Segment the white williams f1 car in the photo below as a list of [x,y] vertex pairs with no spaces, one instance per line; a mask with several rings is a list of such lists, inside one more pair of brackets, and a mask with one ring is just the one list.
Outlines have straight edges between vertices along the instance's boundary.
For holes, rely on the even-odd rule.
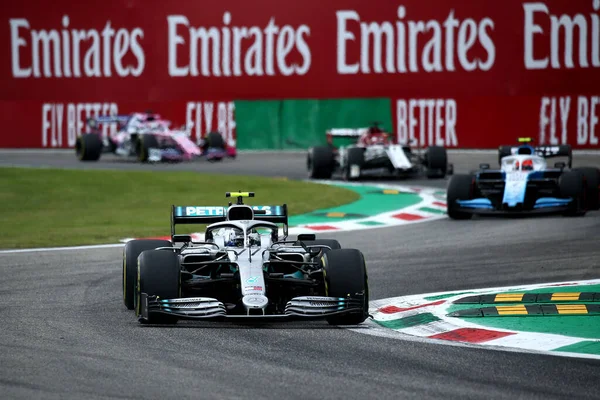
[[[254,197],[254,193],[226,193],[226,197],[238,197],[237,203],[226,207],[216,206],[172,206],[171,241],[151,240],[135,240],[127,243],[124,250],[123,267],[123,294],[126,307],[135,311],[140,323],[174,323],[180,319],[243,319],[262,320],[325,319],[331,324],[359,324],[368,317],[369,295],[365,261],[362,253],[355,249],[343,249],[336,240],[316,240],[314,235],[299,235],[296,240],[288,240],[287,206],[251,206],[243,204],[242,197]],[[207,224],[204,242],[195,242],[190,235],[175,234],[175,226],[182,224]],[[283,236],[279,237],[280,224],[283,229]]]
[[[569,169],[572,163],[572,154],[571,147],[567,145],[557,146],[530,146],[530,138],[522,138],[521,142],[526,144],[519,146],[500,146],[499,151],[500,169],[492,170],[488,164],[482,164],[475,174],[453,176],[449,183],[447,193],[447,212],[451,219],[469,219],[474,214],[520,214],[543,213],[562,213],[568,216],[582,216],[589,210],[598,210],[600,206],[600,169],[591,167],[586,167]],[[567,157],[567,163],[561,162],[556,163],[553,168],[548,168],[546,159],[551,157]]]

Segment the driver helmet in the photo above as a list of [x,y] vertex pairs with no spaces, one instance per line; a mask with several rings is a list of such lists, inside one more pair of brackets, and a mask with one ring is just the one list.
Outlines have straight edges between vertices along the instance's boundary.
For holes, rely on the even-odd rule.
[[367,139],[368,143],[373,145],[380,144],[384,144],[386,143],[387,135],[383,133],[378,133],[376,134],[370,134],[368,138]]
[[533,160],[529,159],[527,159],[522,162],[521,170],[526,171],[533,171],[534,169],[534,167]]
[[259,245],[260,245],[261,242],[260,235],[256,230],[257,229],[251,229],[248,235],[248,241],[249,239],[250,246]]

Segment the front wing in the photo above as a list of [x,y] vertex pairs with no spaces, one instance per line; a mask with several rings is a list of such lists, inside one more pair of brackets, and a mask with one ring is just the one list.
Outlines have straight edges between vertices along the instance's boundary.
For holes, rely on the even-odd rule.
[[228,314],[225,305],[217,299],[204,297],[191,298],[163,299],[141,292],[140,314],[139,319],[143,322],[149,322],[153,314],[163,314],[175,316],[181,319],[202,320],[231,320],[235,319],[288,321],[297,320],[313,320],[324,319],[332,316],[354,314],[362,314],[366,312],[362,306],[362,301],[358,299],[317,296],[305,296],[293,298],[287,303],[283,314],[264,314],[260,315]]
[[537,198],[533,208],[513,207],[498,208],[493,205],[492,201],[486,198],[478,198],[470,200],[457,200],[460,211],[468,213],[486,215],[498,215],[541,214],[560,213],[568,210],[573,200],[550,197]]

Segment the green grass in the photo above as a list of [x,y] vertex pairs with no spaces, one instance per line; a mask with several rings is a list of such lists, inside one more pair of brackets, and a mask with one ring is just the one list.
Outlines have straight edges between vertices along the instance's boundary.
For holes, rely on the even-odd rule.
[[[211,175],[192,172],[168,172],[77,170],[13,168],[0,168],[0,248],[19,248],[114,243],[125,237],[150,237],[170,234],[170,205],[227,205],[225,191],[255,191],[256,198],[248,199],[248,204],[263,205],[287,204],[291,216],[344,204],[357,200],[360,195],[343,188],[297,181],[246,176]],[[201,227],[187,226],[195,231],[200,231]]]

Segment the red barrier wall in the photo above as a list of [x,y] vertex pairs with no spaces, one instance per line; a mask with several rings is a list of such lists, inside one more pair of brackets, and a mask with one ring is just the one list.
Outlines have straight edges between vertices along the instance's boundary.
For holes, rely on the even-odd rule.
[[[599,148],[600,128],[600,0],[504,1],[461,0],[453,2],[438,0],[373,1],[341,0],[330,2],[315,0],[291,3],[271,0],[215,2],[112,1],[92,2],[26,0],[2,2],[0,52],[6,56],[0,66],[1,114],[4,126],[0,147],[68,147],[85,117],[96,113],[125,112],[150,108],[183,125],[189,117],[188,102],[226,102],[251,99],[381,97],[392,98],[392,116],[399,138],[416,138],[421,144],[442,143],[450,147],[483,148],[516,141],[516,137],[527,135],[549,144],[568,143],[580,148]],[[214,124],[225,123],[213,114]],[[204,134],[204,127],[192,134]]]

